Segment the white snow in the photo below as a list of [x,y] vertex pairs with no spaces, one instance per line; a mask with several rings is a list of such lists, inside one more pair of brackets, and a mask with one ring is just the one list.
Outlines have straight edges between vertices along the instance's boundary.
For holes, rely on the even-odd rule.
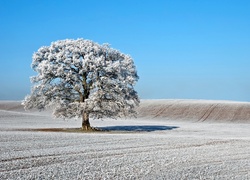
[[80,39],[75,40],[70,39],[52,42],[50,46],[44,46],[40,48],[33,55],[33,60],[31,66],[33,70],[37,72],[36,76],[30,77],[33,84],[30,95],[26,96],[23,102],[25,109],[49,109],[53,110],[53,115],[58,118],[79,118],[84,116],[87,122],[89,115],[96,118],[133,116],[135,107],[139,106],[139,99],[137,93],[133,88],[138,79],[137,71],[132,58],[128,55],[124,54],[119,51],[112,48],[106,44],[101,45],[90,40]]
[[[114,130],[112,132],[82,133],[26,131],[27,129],[48,128],[61,128],[80,127],[81,120],[64,120],[51,118],[48,112],[24,112],[18,102],[0,102],[0,179],[241,179],[250,179],[250,123],[246,118],[242,121],[238,120],[228,122],[227,118],[220,109],[213,110],[217,117],[221,117],[218,122],[207,119],[206,121],[198,121],[194,118],[186,120],[182,118],[171,119],[166,116],[167,106],[172,100],[153,101],[153,100],[142,101],[138,119],[113,120],[109,119],[99,120],[90,120],[93,126]],[[202,111],[208,108],[207,104],[218,104],[218,102],[210,101],[180,100],[180,104],[171,105],[190,116],[187,109],[183,110],[183,105],[189,104],[189,110],[199,106]],[[219,102],[220,106],[233,108],[235,106],[243,111],[249,103]],[[157,110],[162,109],[161,113],[157,111],[159,116],[150,115],[141,110],[147,107],[150,103]],[[239,113],[236,109],[235,114]]]

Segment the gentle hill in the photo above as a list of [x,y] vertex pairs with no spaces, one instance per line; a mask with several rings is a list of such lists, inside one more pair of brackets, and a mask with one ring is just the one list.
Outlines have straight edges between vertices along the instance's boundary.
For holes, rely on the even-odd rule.
[[142,100],[139,109],[138,107],[139,118],[155,119],[178,120],[200,122],[206,121],[227,122],[231,122],[250,123],[250,103],[246,102],[225,101],[203,100]]
[[[250,123],[250,102],[221,101],[207,100],[165,100],[142,100],[139,107],[137,109],[139,118],[148,119],[176,120],[198,122],[208,121],[221,122],[229,122]],[[12,111],[17,112],[25,112],[22,105],[20,101],[0,101],[0,110]],[[31,112],[36,114],[41,113],[35,110]],[[42,112],[43,116],[44,114],[51,115],[50,113],[46,112]]]
[[21,105],[21,101],[0,101],[0,110],[14,111],[17,112],[23,112],[25,111],[23,106]]
[[40,111],[36,109],[34,109],[27,111],[24,110],[24,106],[22,104],[21,106],[21,101],[0,101],[0,110],[8,111],[12,112],[16,112],[28,114],[42,115],[51,116],[51,110],[41,111]]

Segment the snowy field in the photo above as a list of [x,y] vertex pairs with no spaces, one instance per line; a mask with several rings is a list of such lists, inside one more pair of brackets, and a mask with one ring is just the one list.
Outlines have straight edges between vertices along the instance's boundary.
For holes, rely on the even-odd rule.
[[18,102],[0,101],[0,179],[127,179],[234,179],[245,180],[250,179],[250,103],[218,101],[172,100],[143,100],[138,110],[139,114],[137,119],[113,120],[90,120],[93,126],[111,130],[110,132],[80,133],[36,131],[40,128],[76,128],[81,126],[81,120],[68,120],[52,119],[49,112],[25,112]]

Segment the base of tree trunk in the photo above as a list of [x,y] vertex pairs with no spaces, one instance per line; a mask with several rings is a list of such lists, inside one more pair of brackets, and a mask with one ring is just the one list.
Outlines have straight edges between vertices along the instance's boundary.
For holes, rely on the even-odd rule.
[[82,126],[82,130],[85,131],[91,131],[89,132],[94,131],[102,131],[102,130],[94,127],[88,126]]
[[82,130],[87,131],[92,131],[92,126],[91,128],[90,124],[88,120],[86,120],[82,122]]
[[93,129],[90,125],[89,118],[89,114],[85,112],[83,112],[82,119],[83,117],[82,122],[82,130],[85,131],[93,131]]
[[89,120],[88,118],[87,120],[83,121],[82,124],[82,130],[85,131],[102,131],[100,129],[93,127],[91,127]]
[[89,119],[89,114],[85,112],[83,112],[82,119],[82,130],[85,131],[89,131],[89,132],[93,131],[91,132],[96,131],[102,131],[102,130],[97,128],[91,127]]

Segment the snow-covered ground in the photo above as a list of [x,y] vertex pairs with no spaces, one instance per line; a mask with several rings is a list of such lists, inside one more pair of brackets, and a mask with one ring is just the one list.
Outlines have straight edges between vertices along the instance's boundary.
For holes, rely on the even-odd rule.
[[147,100],[142,102],[138,112],[139,119],[111,120],[91,120],[93,126],[111,130],[111,132],[83,133],[50,132],[30,131],[39,128],[76,128],[81,126],[80,120],[63,120],[51,118],[49,112],[24,112],[19,102],[0,101],[0,179],[127,179],[250,179],[250,134],[249,103],[213,101],[177,100]]

